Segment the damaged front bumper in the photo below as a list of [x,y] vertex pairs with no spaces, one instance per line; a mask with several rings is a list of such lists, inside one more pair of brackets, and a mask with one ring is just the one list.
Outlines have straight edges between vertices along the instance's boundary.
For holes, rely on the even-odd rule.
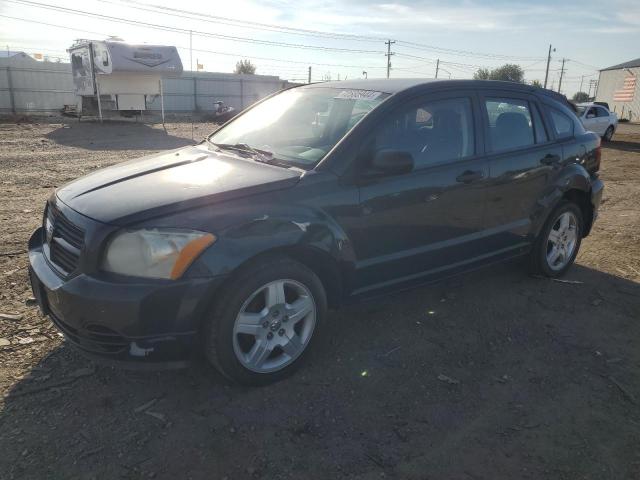
[[185,366],[197,350],[199,326],[217,289],[222,282],[222,278],[194,278],[175,281],[116,278],[106,275],[102,279],[80,273],[68,279],[61,278],[50,266],[42,248],[43,236],[41,227],[34,233],[29,242],[29,274],[34,295],[42,312],[47,315],[70,343],[89,356],[131,366],[164,368]]

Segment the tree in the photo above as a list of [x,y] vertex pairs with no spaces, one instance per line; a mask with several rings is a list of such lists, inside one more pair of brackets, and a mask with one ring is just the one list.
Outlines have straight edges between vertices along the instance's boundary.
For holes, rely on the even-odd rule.
[[576,103],[580,103],[589,101],[589,97],[588,93],[584,92],[576,92],[573,96],[572,100]]
[[516,64],[505,64],[505,65],[491,70],[491,71],[485,68],[480,68],[474,75],[474,79],[481,80],[495,80],[508,81],[520,83],[524,83],[524,72],[520,66]]
[[538,80],[533,80],[531,84],[532,86],[536,87],[541,88],[543,87],[542,83]]
[[484,68],[480,68],[475,74],[474,72],[473,78],[476,80],[486,80],[490,79],[491,71],[490,73],[489,69]]
[[235,72],[233,73],[240,74],[255,74],[256,68],[256,67],[250,60],[244,59],[246,60],[241,60],[236,63]]
[[524,72],[520,66],[516,64],[506,64],[491,71],[491,80],[499,80],[515,82],[520,83],[524,83]]

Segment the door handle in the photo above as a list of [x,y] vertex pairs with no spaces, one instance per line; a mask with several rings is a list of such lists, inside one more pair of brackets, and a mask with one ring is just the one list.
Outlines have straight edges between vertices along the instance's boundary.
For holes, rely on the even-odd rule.
[[468,184],[481,179],[484,178],[484,173],[481,171],[475,171],[467,170],[461,174],[456,177],[456,181],[462,183]]
[[560,163],[560,156],[552,154],[548,154],[540,160],[540,164],[541,163],[545,165],[556,165]]

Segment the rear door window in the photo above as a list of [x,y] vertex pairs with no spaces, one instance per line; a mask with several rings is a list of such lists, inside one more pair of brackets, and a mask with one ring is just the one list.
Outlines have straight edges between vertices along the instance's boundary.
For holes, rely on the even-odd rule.
[[597,112],[597,116],[600,117],[608,117],[609,115],[609,114],[604,108],[600,107],[595,107]]
[[490,150],[495,152],[527,147],[535,144],[535,138],[531,112],[529,102],[525,100],[510,98],[486,98],[485,104],[488,117],[489,133],[491,144]]

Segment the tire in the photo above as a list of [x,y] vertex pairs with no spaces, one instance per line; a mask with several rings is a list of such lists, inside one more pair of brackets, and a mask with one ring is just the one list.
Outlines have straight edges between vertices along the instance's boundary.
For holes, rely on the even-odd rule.
[[[532,273],[554,278],[564,275],[574,262],[580,247],[584,228],[584,223],[581,209],[574,202],[562,201],[549,215],[534,245],[530,259],[530,269]],[[564,221],[569,221],[569,228],[565,231],[560,224]]]
[[204,353],[209,362],[226,377],[234,382],[245,385],[260,386],[276,382],[292,374],[302,363],[321,329],[327,308],[326,292],[319,278],[306,266],[285,257],[273,257],[258,262],[238,273],[220,293],[218,301],[205,322]]
[[612,139],[614,133],[614,129],[613,126],[609,126],[602,137],[605,142],[610,142]]

